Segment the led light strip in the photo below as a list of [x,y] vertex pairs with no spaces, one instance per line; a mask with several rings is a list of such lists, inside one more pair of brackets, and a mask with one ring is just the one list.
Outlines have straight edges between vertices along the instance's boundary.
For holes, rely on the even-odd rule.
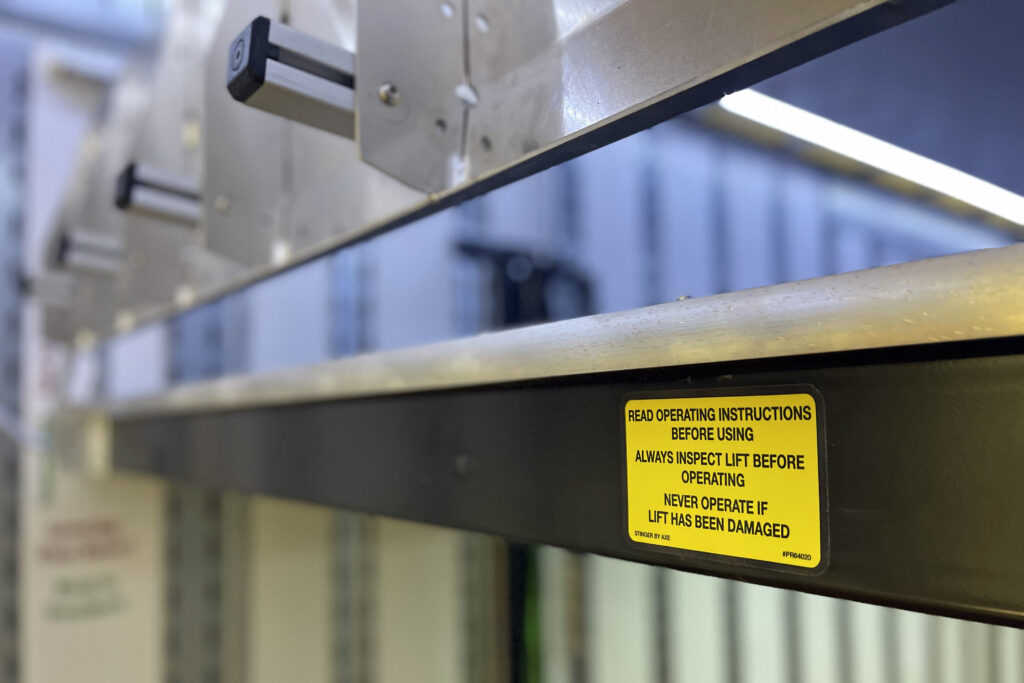
[[744,90],[721,98],[719,105],[729,112],[911,182],[970,205],[1019,225],[1024,225],[1024,197],[964,172],[776,99],[752,90]]

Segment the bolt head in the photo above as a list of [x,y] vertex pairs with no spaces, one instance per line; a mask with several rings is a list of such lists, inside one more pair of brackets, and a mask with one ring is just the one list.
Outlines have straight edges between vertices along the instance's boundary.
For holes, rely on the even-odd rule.
[[398,104],[400,98],[400,94],[396,86],[389,82],[381,85],[378,90],[378,94],[381,102],[388,106],[394,106]]
[[237,70],[241,68],[245,57],[246,49],[246,44],[244,38],[240,37],[234,43],[231,50],[231,66],[232,70]]

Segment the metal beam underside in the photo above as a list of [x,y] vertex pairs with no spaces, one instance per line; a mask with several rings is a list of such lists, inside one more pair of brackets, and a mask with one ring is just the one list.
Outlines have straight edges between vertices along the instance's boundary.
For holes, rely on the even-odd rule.
[[[1024,270],[1020,247],[1010,247],[673,304],[452,342],[435,347],[346,359],[301,375],[305,383],[256,378],[219,381],[111,409],[113,463],[121,468],[464,529],[799,590],[997,623],[1024,624],[1024,548],[1018,538],[1024,515],[1019,503],[1024,462],[1018,455],[1024,439]],[[824,416],[830,561],[821,574],[794,573],[639,547],[628,541],[624,523],[624,459],[622,407],[625,396],[663,392],[810,384],[821,394]],[[578,362],[555,369],[561,349],[535,349],[536,340],[566,336],[576,326]],[[415,380],[415,359],[422,360],[424,379],[441,366],[476,368],[474,382],[453,370],[448,382]],[[406,381],[361,385],[376,362],[387,366],[389,357]],[[510,360],[503,375],[478,363],[494,345]],[[517,338],[534,354],[514,352]]]
[[[545,3],[493,3],[490,38],[472,42],[481,45],[473,73],[450,72],[439,67],[440,60],[465,69],[466,56],[452,47],[462,42],[420,16],[455,25],[434,6],[405,1],[401,12],[384,3],[364,3],[356,81],[371,85],[357,89],[361,154],[379,168],[403,176],[421,167],[434,181],[450,170],[456,176],[437,193],[401,192],[358,164],[350,165],[351,176],[332,184],[346,212],[362,207],[328,234],[315,233],[314,239],[291,236],[292,255],[283,263],[262,261],[271,253],[269,236],[251,228],[260,207],[275,213],[277,185],[270,194],[259,183],[237,182],[264,164],[239,162],[257,123],[237,120],[237,113],[218,98],[208,98],[206,116],[210,129],[228,128],[238,135],[208,136],[205,157],[218,166],[206,169],[207,223],[213,250],[249,265],[243,272],[199,289],[191,306],[200,305],[345,246],[372,238],[616,141],[866,37],[945,6],[953,0],[831,0],[827,3],[775,2],[686,3],[613,0],[586,6],[553,0]],[[379,101],[378,86],[393,81],[402,85],[400,105],[391,108]],[[480,92],[479,107],[464,105],[454,94],[454,87],[465,79]],[[168,305],[136,314],[138,324],[178,313],[179,306]],[[208,71],[208,93],[223,90],[223,71]],[[211,203],[219,196],[234,198],[231,215],[215,211]]]

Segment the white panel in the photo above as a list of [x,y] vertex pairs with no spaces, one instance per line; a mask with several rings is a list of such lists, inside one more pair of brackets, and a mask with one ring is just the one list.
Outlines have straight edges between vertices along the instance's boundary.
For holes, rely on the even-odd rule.
[[917,252],[916,250],[909,246],[895,242],[886,241],[883,245],[880,266],[891,265],[918,259],[927,256]]
[[775,282],[775,254],[782,251],[782,245],[775,244],[776,236],[772,233],[773,221],[778,220],[779,213],[776,196],[779,186],[775,179],[777,169],[761,154],[756,154],[738,147],[728,147],[724,156],[723,181],[726,240],[730,290],[739,290],[767,285]]
[[657,655],[653,596],[654,567],[589,555],[586,565],[587,625],[587,644],[588,672],[593,683],[619,683],[623,681],[634,683],[651,683],[655,682]]
[[568,594],[569,584],[569,563],[573,557],[568,551],[548,546],[539,546],[537,550],[540,634],[542,645],[540,653],[541,661],[541,680],[547,683],[572,683],[573,679],[571,643],[572,615],[570,611],[572,596]]
[[456,318],[453,297],[455,252],[452,243],[456,219],[453,211],[446,211],[377,239],[369,245],[374,272],[370,298],[374,307],[371,317],[372,338],[375,349],[382,350],[413,346],[448,339],[454,336]]
[[827,218],[824,214],[822,197],[824,181],[819,174],[793,163],[786,163],[782,170],[781,196],[786,258],[786,280],[798,280],[829,275],[825,254],[824,234]]
[[993,663],[995,675],[995,679],[1004,683],[1011,683],[1022,680],[1024,673],[1024,632],[1018,629],[1003,627],[995,628],[993,637],[997,639],[998,660]]
[[118,400],[156,392],[164,388],[167,382],[168,366],[168,348],[167,329],[163,323],[155,323],[112,338],[107,349],[105,390],[109,398]]
[[364,315],[366,301],[365,280],[367,251],[363,244],[337,252],[331,259],[331,319],[332,336],[331,345],[332,355],[348,355],[362,351],[366,333]]
[[331,595],[333,536],[333,511],[325,508],[258,497],[249,500],[249,533],[248,640],[247,644],[249,680],[253,683],[277,683],[281,681],[302,681],[310,683],[329,683],[331,679]]
[[[98,482],[69,474],[43,454],[25,451],[20,458],[18,564],[18,680],[24,683],[108,683],[113,682],[160,683],[164,680],[165,612],[165,489],[161,481],[125,475]],[[34,55],[29,84],[25,200],[23,256],[27,275],[37,275],[48,233],[58,216],[84,139],[104,95],[105,86],[90,87],[61,73],[54,58],[67,51],[40,41]],[[31,300],[25,302],[22,334],[22,417],[27,428],[39,430],[60,400],[57,373],[62,351],[43,341],[40,312]],[[137,350],[141,357],[159,356],[159,369],[120,365],[113,387],[124,394],[163,387],[166,359],[160,343],[142,331]],[[92,397],[101,371],[94,352],[88,353],[74,380],[76,398]]]
[[226,296],[221,303],[224,364],[223,370],[224,374],[239,374],[244,372],[249,364],[249,301],[247,292],[241,292]]
[[650,152],[649,136],[637,135],[584,155],[574,163],[579,193],[580,251],[580,263],[590,274],[595,284],[594,295],[596,312],[606,312],[630,309],[647,304],[644,269],[649,264],[645,245],[644,212],[642,182],[645,159]]
[[940,663],[938,669],[941,679],[936,683],[974,683],[969,680],[964,680],[963,675],[965,658],[964,653],[962,627],[964,622],[945,618],[941,618],[939,626],[939,634],[940,646],[939,651]]
[[784,683],[787,679],[786,654],[787,650],[784,608],[784,591],[750,584],[738,583],[736,587],[738,592],[740,640],[740,680],[762,683]]
[[897,620],[897,626],[899,637],[898,660],[899,682],[904,683],[933,683],[928,680],[929,669],[928,632],[930,623],[935,617],[907,611],[895,611],[894,615]]
[[857,683],[877,683],[884,680],[885,675],[884,608],[860,603],[850,603],[848,607],[851,619],[851,657],[853,672],[852,682]]
[[73,404],[79,404],[94,400],[99,397],[102,364],[98,347],[91,347],[87,349],[77,349],[72,352],[66,388],[66,398]]
[[249,301],[248,329],[249,335],[249,371],[255,373],[324,361],[329,358],[329,288],[330,264],[328,259],[319,259],[258,284],[248,293]]
[[835,237],[836,245],[836,260],[837,272],[845,272],[859,270],[874,267],[876,264],[871,233],[858,226],[844,225],[837,226],[837,232]]
[[656,166],[654,179],[659,206],[655,207],[660,233],[658,237],[659,246],[653,266],[659,269],[659,299],[669,302],[681,296],[700,297],[716,293],[716,275],[717,257],[715,252],[716,228],[713,202],[718,146],[708,136],[678,125],[663,125],[651,131],[652,142],[659,153],[652,155]]
[[458,683],[463,680],[463,666],[460,581],[461,538],[458,532],[411,523],[380,519],[377,523],[378,579],[377,608],[378,629],[375,640],[377,683],[408,683],[412,681],[440,681]]
[[963,670],[962,681],[985,681],[990,680],[989,639],[992,629],[988,625],[971,622],[960,622],[961,646],[963,650]]
[[151,478],[123,475],[99,482],[52,470],[44,471],[41,454],[23,458],[23,502],[21,507],[20,584],[21,680],[25,683],[109,683],[113,681],[156,683],[163,681],[165,594],[165,489],[163,483]]
[[728,676],[727,660],[729,648],[726,638],[726,609],[725,590],[727,582],[721,579],[682,572],[671,572],[668,579],[670,601],[669,634],[672,639],[670,649],[671,680],[683,682],[698,681],[705,683],[726,683]]
[[840,647],[837,623],[840,601],[831,598],[801,593],[798,597],[799,632],[801,639],[799,646],[800,656],[801,680],[810,682],[838,680],[840,672]]

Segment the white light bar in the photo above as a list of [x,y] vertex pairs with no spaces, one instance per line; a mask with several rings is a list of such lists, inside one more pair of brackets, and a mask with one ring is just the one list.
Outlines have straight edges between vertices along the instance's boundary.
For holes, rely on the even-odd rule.
[[721,98],[719,105],[734,114],[906,180],[970,205],[1019,225],[1024,225],[1024,197],[964,172],[776,99],[752,90],[744,90]]

